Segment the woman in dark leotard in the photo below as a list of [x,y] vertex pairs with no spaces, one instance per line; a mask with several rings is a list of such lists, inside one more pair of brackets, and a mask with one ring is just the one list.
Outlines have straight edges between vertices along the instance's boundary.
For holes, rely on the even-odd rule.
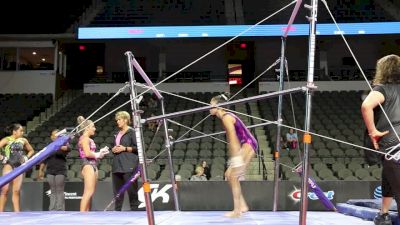
[[[11,171],[25,162],[34,154],[34,150],[27,139],[23,137],[24,130],[21,124],[13,124],[6,128],[6,132],[10,135],[0,140],[0,148],[2,152],[0,156],[0,159],[4,165],[2,172],[3,172],[3,176],[11,172]],[[12,199],[13,207],[15,212],[20,212],[20,190],[22,183],[23,179],[23,175],[19,175],[11,181],[13,187],[12,194]],[[9,188],[9,184],[7,184],[2,187],[0,197],[0,212],[4,211],[4,208],[7,200],[7,196]]]

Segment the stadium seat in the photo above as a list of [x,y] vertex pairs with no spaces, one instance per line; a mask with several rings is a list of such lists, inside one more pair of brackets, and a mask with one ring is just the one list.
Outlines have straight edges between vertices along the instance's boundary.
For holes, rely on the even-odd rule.
[[342,170],[341,168],[338,172],[338,178],[342,180],[343,180],[350,176],[353,176],[353,172],[351,170],[344,168]]
[[357,171],[357,170],[362,168],[361,164],[353,162],[352,162],[348,164],[348,168],[354,172]]
[[360,168],[355,171],[355,176],[359,178],[361,180],[365,180],[363,179],[370,176],[370,173],[368,172],[369,171],[363,168]]

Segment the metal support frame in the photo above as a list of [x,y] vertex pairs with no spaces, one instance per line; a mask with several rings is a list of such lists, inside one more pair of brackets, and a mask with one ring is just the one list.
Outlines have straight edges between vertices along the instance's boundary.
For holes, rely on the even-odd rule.
[[[310,0],[312,5],[305,5],[306,8],[310,10],[311,14],[308,18],[310,22],[309,47],[308,64],[307,89],[306,94],[305,117],[304,128],[306,136],[310,130],[311,113],[312,103],[312,92],[315,88],[314,83],[314,68],[315,54],[316,32],[317,11],[318,7],[318,0]],[[302,163],[303,170],[301,188],[301,197],[300,210],[299,225],[306,225],[306,217],[308,202],[308,183],[307,181],[309,173],[309,148],[311,143],[311,139],[304,142],[304,153]],[[278,207],[279,187],[279,158],[281,130],[282,114],[282,96],[280,96],[278,101],[277,132],[275,155],[274,193],[273,211],[277,211]],[[280,91],[284,89],[284,81],[283,77],[285,66],[285,54],[286,38],[292,24],[302,1],[298,0],[289,20],[288,26],[282,38],[280,73],[280,85],[279,89]]]
[[[176,211],[180,211],[180,207],[178,199],[177,189],[175,180],[175,176],[174,172],[173,165],[171,150],[171,144],[169,136],[167,123],[167,119],[164,118],[163,120],[165,136],[165,146],[167,150],[168,157],[168,161],[170,168],[170,176],[173,189],[173,193],[175,209]],[[164,116],[165,112],[164,98],[163,100],[163,98],[160,100],[161,104],[162,113]]]
[[[306,6],[306,8],[310,9],[310,17],[308,17],[310,21],[309,47],[308,65],[307,87],[314,87],[314,67],[315,59],[316,37],[316,27],[318,7],[318,0],[310,0],[312,6]],[[306,225],[306,218],[308,203],[308,183],[307,181],[309,173],[309,148],[311,143],[307,141],[304,141],[304,151],[302,167],[303,169],[303,175],[301,185],[300,215],[299,220],[299,225]],[[310,131],[311,114],[312,104],[312,89],[314,88],[309,88],[306,93],[306,97],[305,118],[304,126],[305,134]]]
[[[164,99],[160,92],[156,89],[154,85],[139,64],[132,53],[129,51],[124,54],[127,56],[131,76],[134,81],[133,71],[133,67],[135,68],[144,80],[149,88],[150,88],[157,97],[160,102],[161,106],[162,114],[165,115],[165,108]],[[168,132],[168,125],[166,119],[162,119],[164,127],[165,137],[165,146],[167,150],[168,158],[168,162],[170,169],[170,174],[171,184],[173,188],[173,193],[175,208],[176,212],[180,210],[177,191],[175,179],[175,174],[174,174],[170,140]],[[135,83],[131,83],[131,88],[135,94],[131,97],[136,100],[136,89],[137,85]],[[141,165],[143,169],[142,171],[146,171],[146,165],[145,163]],[[140,135],[143,133],[141,123],[139,127],[140,131]],[[144,162],[146,158],[144,154],[144,149],[143,152]],[[138,103],[135,101],[131,101],[136,103],[138,109]],[[139,117],[138,124],[141,120]],[[144,144],[140,147],[143,149]],[[147,175],[145,175],[146,179],[147,181]],[[153,212],[150,213],[154,214]],[[139,145],[138,148],[139,150]]]
[[148,225],[155,225],[153,205],[151,197],[151,190],[150,185],[147,174],[146,163],[146,158],[144,149],[142,129],[142,124],[140,123],[141,119],[140,113],[139,106],[138,102],[136,101],[137,91],[135,88],[136,79],[135,81],[133,66],[130,62],[130,57],[129,53],[125,53],[128,59],[128,63],[130,84],[130,88],[131,93],[130,93],[132,113],[133,123],[134,128],[138,154],[140,166],[141,166],[141,178],[142,178],[144,194],[146,210],[147,215]]
[[[280,163],[279,161],[280,157],[281,141],[281,131],[282,117],[283,97],[281,94],[278,99],[278,105],[277,120],[278,124],[277,125],[277,129],[276,144],[274,154],[275,163],[274,167],[275,171],[274,176],[274,184],[273,207],[273,211],[277,211],[278,209],[279,186]],[[281,41],[281,54],[280,63],[279,84],[279,91],[283,91],[284,87],[285,55],[286,39],[287,38],[283,37],[282,36]]]
[[[274,168],[275,172],[274,175],[274,179],[273,211],[278,211],[279,185],[280,163],[281,137],[282,111],[283,96],[279,96],[278,103],[277,122],[277,127],[276,144],[274,153],[275,163]],[[279,91],[284,90],[284,77],[286,57],[285,56],[286,46],[286,42],[288,34],[293,23],[297,15],[302,2],[302,0],[297,0],[296,4],[289,19],[288,24],[286,28],[284,33],[281,38],[281,53],[280,60]]]

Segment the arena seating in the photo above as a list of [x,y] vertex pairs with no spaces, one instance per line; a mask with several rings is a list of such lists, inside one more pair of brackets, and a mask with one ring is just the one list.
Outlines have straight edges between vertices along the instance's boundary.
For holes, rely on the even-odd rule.
[[[0,23],[2,27],[1,34],[50,34],[65,33],[68,28],[80,17],[87,7],[90,7],[92,0],[85,0],[64,2],[45,0],[39,2],[33,1],[23,1],[18,0],[5,2],[2,8],[17,9],[19,10],[4,10],[0,16]],[[28,18],[30,19],[13,20],[10,23],[10,18]]]
[[[395,21],[395,19],[388,15],[375,1],[357,0],[340,0],[338,1],[327,1],[329,8],[337,22],[370,22],[391,21]],[[291,1],[264,1],[261,5],[259,1],[253,0],[249,0],[247,1],[243,1],[243,9],[245,21],[246,24],[254,24],[270,15],[288,4]],[[267,23],[270,24],[279,24],[286,23],[292,12],[292,7],[289,8],[272,17]],[[332,20],[325,6],[322,2],[319,2],[318,7],[318,21],[324,23],[331,23]],[[294,23],[308,23],[305,18],[307,11],[300,8],[299,14]]]
[[[289,1],[261,1],[251,0],[243,1],[242,5],[238,6],[234,6],[238,12],[226,12],[226,4],[223,0],[201,1],[201,2],[189,0],[171,0],[167,1],[159,0],[153,0],[149,1],[143,0],[132,1],[124,0],[108,0],[105,5],[104,10],[96,16],[89,26],[93,27],[108,26],[137,26],[150,25],[154,26],[173,25],[221,25],[228,24],[228,18],[231,13],[236,14],[236,17],[240,17],[240,12],[243,12],[243,19],[236,18],[236,23],[241,24],[254,24],[270,15],[291,2]],[[395,19],[388,15],[375,1],[355,0],[342,0],[340,1],[329,1],[328,4],[333,15],[338,22],[366,22],[395,21]],[[268,20],[267,24],[279,24],[286,23],[292,11],[292,7],[290,7],[274,16]],[[319,9],[319,21],[324,23],[332,21],[325,7],[321,2],[318,7]],[[306,16],[306,10],[301,9],[295,23],[307,23]]]
[[[363,131],[363,124],[359,108],[361,103],[361,92],[351,91],[316,92],[313,99],[313,107],[311,128],[313,132],[362,146]],[[319,137],[313,135],[313,142],[310,150],[311,176],[318,180],[379,180],[381,168],[377,166],[369,167],[364,160],[364,150],[356,148],[346,144],[336,142]],[[226,144],[208,137],[187,142],[181,142],[173,145],[172,154],[174,165],[174,173],[181,175],[182,179],[187,180],[193,173],[195,166],[204,159],[210,164],[212,180],[222,180],[226,166],[227,154]],[[37,151],[50,142],[49,135],[51,129],[76,126],[75,122],[78,115],[89,115],[108,100],[113,95],[107,94],[84,94],[71,103],[29,134],[30,141]],[[156,160],[148,167],[149,178],[153,180],[168,180],[170,173],[166,152],[162,152],[164,148],[164,134],[162,128],[158,132],[152,131],[145,127],[143,132],[147,158]],[[260,147],[264,160],[253,160],[264,169],[260,171],[252,171],[256,174],[261,174],[263,179],[272,180],[274,171],[272,149],[275,149],[276,129],[275,125],[271,125],[251,130],[260,143]],[[301,93],[292,95],[294,114],[291,109],[290,96],[284,96],[283,119],[284,123],[293,126],[295,121],[297,127],[303,128],[304,120],[304,97]],[[233,110],[274,121],[277,113],[277,99],[273,99],[255,103],[232,106]],[[106,146],[112,146],[114,139],[115,123],[113,113],[96,123],[96,134],[93,139],[99,147]],[[281,153],[282,173],[282,179],[291,180],[300,180],[299,174],[294,173],[287,166],[293,167],[300,162],[300,154],[298,150],[289,150],[283,149]],[[68,158],[68,178],[73,181],[81,180],[80,169],[80,161],[76,146],[76,139],[71,142],[72,150]],[[202,106],[202,104],[196,103],[176,97],[166,95],[166,113],[173,112]],[[188,127],[192,127],[208,115],[208,111],[189,115],[182,116],[171,120]],[[221,131],[221,125],[219,121],[210,117],[198,125],[195,129],[205,133],[211,133]],[[128,95],[124,94],[114,99],[94,116],[94,121],[129,100]],[[111,155],[100,161],[99,169],[102,171],[100,179],[109,180],[112,160]],[[206,102],[218,93],[178,93],[184,96]],[[145,103],[151,96],[146,93],[142,105],[144,111],[143,118],[149,117],[152,113],[156,115],[160,114],[159,107],[153,108],[147,107]],[[175,139],[180,137],[189,130],[174,123],[169,123],[169,128],[173,129],[171,134]],[[247,125],[259,123],[260,121],[239,115]],[[183,137],[192,137],[200,134],[193,131]],[[130,111],[130,103],[119,109]],[[225,139],[224,135],[220,135],[216,138]],[[288,131],[283,128],[282,136]],[[299,133],[300,141],[303,134]],[[251,172],[250,179],[254,177]],[[31,178],[35,178],[33,173]]]
[[0,108],[2,109],[0,112],[0,124],[1,136],[5,127],[13,123],[19,123],[26,127],[27,121],[32,120],[33,116],[37,116],[53,103],[53,98],[51,94],[0,94]]
[[[358,145],[363,145],[364,126],[360,112],[361,98],[362,92],[350,91],[316,92],[313,98],[312,116],[311,123],[311,131],[323,135]],[[375,180],[380,179],[380,172],[381,168],[377,166],[368,166],[364,160],[364,150],[353,147],[349,145],[318,137],[313,136],[312,146],[310,152],[310,161],[312,165],[312,170],[311,175],[318,180]],[[301,95],[293,95],[293,102],[295,121],[293,120],[289,96],[284,96],[284,106],[283,119],[288,124],[292,125],[296,122],[297,127],[302,128],[304,123],[304,97]],[[296,150],[289,150],[283,149],[281,152],[281,161],[287,165],[294,166],[299,162],[299,152]],[[277,101],[268,101],[267,104],[260,104],[261,114],[264,118],[272,119],[276,118],[277,106]],[[283,167],[283,175],[284,179],[297,180],[300,178],[286,167]],[[272,149],[275,145],[276,135],[276,129],[266,129]],[[282,136],[285,136],[287,129],[282,130]],[[303,133],[299,133],[300,141]]]
[[171,0],[167,1],[159,0],[139,0],[135,1],[121,0],[108,0],[103,11],[97,15],[89,26],[134,26],[151,25],[155,26],[170,25],[187,25],[191,24],[202,25],[225,25],[224,0],[203,1],[181,0]]

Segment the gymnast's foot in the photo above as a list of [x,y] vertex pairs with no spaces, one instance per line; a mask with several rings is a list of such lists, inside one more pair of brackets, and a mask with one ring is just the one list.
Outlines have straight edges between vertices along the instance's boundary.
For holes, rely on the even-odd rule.
[[241,212],[230,211],[230,212],[225,213],[224,215],[225,217],[234,218],[239,218],[241,216]]
[[245,213],[249,211],[249,210],[248,206],[242,206],[240,211],[242,212],[240,213]]

